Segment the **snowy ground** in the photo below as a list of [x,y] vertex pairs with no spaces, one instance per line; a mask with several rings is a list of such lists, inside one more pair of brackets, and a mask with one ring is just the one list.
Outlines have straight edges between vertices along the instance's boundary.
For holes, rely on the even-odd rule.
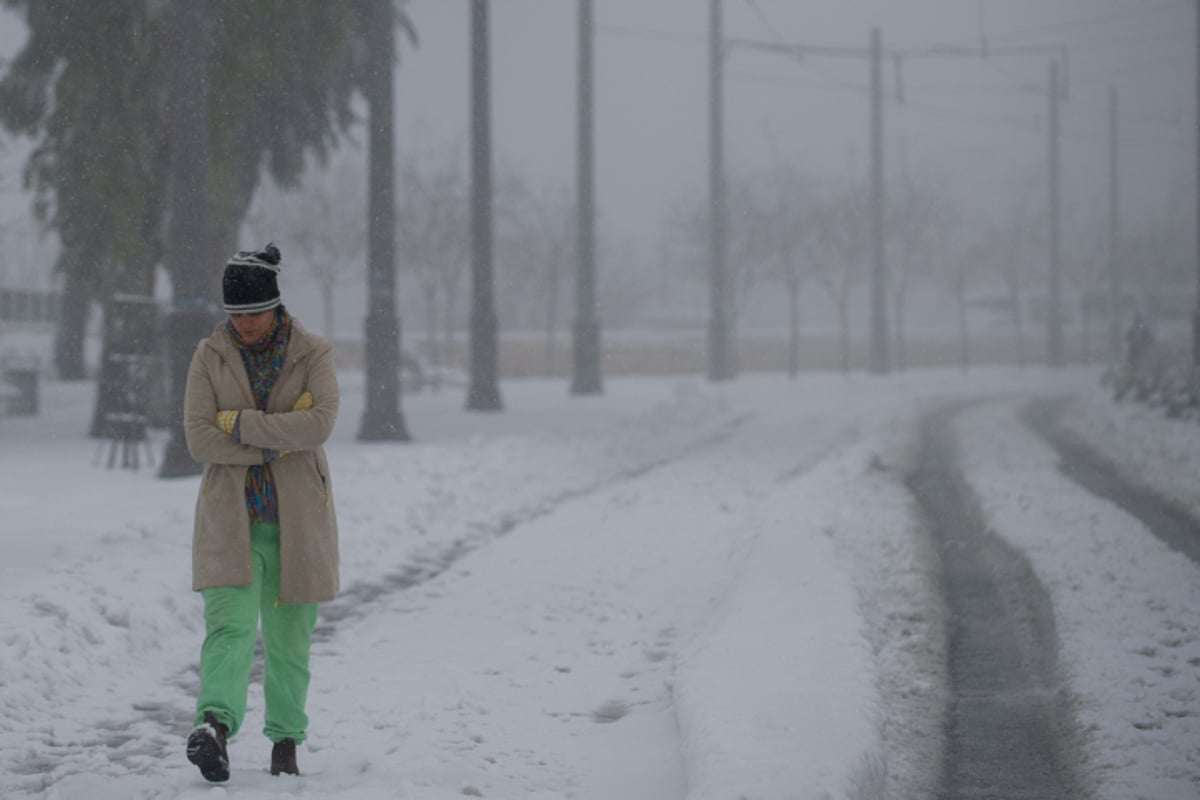
[[937,785],[945,698],[945,613],[937,588],[937,558],[903,482],[919,415],[951,399],[978,398],[957,422],[964,469],[993,528],[1027,555],[1053,597],[1076,710],[1088,738],[1088,771],[1101,798],[1195,798],[1200,790],[1200,571],[1117,510],[1058,475],[1052,454],[1015,420],[1023,397],[1073,395],[1071,426],[1200,515],[1200,492],[1190,480],[1200,459],[1200,427],[1108,402],[1092,371],[918,372],[884,379],[862,376],[746,377],[719,387],[691,378],[610,380],[602,398],[570,398],[561,382],[515,381],[503,385],[507,412],[468,415],[459,393],[406,395],[404,411],[417,443],[360,445],[352,439],[361,417],[361,375],[343,374],[343,409],[329,450],[342,535],[344,594],[324,609],[314,650],[310,740],[300,751],[301,779],[268,776],[260,692],[253,688],[247,725],[231,746],[233,778],[222,786],[207,785],[184,757],[202,632],[199,597],[189,591],[190,526],[197,482],[101,467],[97,445],[85,437],[91,387],[50,384],[40,418],[0,418],[0,500],[6,557],[0,565],[0,796],[7,798],[448,798],[725,799],[930,797]]
[[1099,785],[1099,796],[1112,799],[1186,797],[1200,794],[1200,573],[1196,565],[1140,530],[1142,525],[1111,504],[1100,503],[1057,470],[1057,458],[1002,406],[986,406],[961,418],[960,441],[967,454],[967,479],[975,488],[991,526],[1024,553],[1053,600],[1067,679],[1075,696],[1076,715],[1088,738],[1085,771]]

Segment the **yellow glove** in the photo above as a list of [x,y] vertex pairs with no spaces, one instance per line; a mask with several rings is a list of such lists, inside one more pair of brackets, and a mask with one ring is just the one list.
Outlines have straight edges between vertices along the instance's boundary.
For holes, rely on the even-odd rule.
[[[228,435],[232,435],[240,412],[235,410],[219,410],[216,415],[216,425]],[[299,397],[293,406],[292,410],[304,410],[312,408],[313,400],[310,392],[304,391]],[[288,451],[279,451],[279,457],[286,455]]]
[[235,410],[219,410],[216,415],[216,423],[218,427],[228,435],[232,435],[238,417],[239,411]]

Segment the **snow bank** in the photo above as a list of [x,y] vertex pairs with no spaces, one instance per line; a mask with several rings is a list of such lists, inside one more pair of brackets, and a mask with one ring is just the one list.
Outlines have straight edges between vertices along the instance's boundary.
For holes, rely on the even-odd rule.
[[1145,486],[1152,486],[1158,494],[1200,517],[1200,483],[1195,479],[1200,472],[1200,425],[1194,420],[1168,418],[1163,410],[1135,402],[1115,403],[1108,394],[1098,388],[1096,392],[1082,393],[1074,397],[1061,419],[1067,428],[1082,437],[1108,459],[1128,479]]

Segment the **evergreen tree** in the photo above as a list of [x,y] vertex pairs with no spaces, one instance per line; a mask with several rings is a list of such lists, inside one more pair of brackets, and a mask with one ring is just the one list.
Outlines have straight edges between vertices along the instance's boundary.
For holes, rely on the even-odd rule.
[[116,292],[149,296],[153,289],[154,266],[161,257],[161,229],[167,143],[163,133],[163,76],[162,19],[156,18],[146,0],[122,0],[82,4],[64,0],[4,0],[8,6],[24,13],[30,37],[0,83],[0,122],[10,131],[31,138],[36,145],[24,169],[25,184],[35,192],[35,213],[42,222],[57,232],[61,245],[57,268],[66,275],[67,295],[56,347],[57,363],[66,377],[75,377],[82,360],[82,332],[89,300],[105,302]]
[[[26,186],[34,190],[37,217],[58,234],[62,247],[58,267],[69,276],[67,287],[105,303],[115,294],[152,295],[156,265],[163,263],[170,154],[170,4],[154,0],[108,0],[98,3],[69,0],[0,0],[25,18],[30,36],[0,82],[0,126],[36,142],[25,171]],[[363,43],[371,20],[356,0],[210,0],[212,49],[209,65],[210,109],[209,251],[194,268],[211,273],[212,296],[216,297],[220,265],[236,248],[239,228],[265,168],[281,186],[292,186],[302,173],[308,153],[323,159],[355,119],[353,96],[362,89],[368,72]],[[81,336],[64,328],[58,345],[62,364],[78,358]],[[395,3],[397,24],[416,42],[411,23],[403,13],[404,0],[386,0]]]

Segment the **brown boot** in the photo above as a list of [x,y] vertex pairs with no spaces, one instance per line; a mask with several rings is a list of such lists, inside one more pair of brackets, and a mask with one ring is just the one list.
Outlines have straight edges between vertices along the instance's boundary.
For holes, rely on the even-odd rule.
[[299,775],[296,757],[296,745],[293,739],[286,738],[275,743],[272,750],[270,774],[275,775],[284,774]]
[[205,711],[203,716],[204,724],[192,729],[187,741],[187,755],[189,760],[199,768],[204,778],[211,782],[225,782],[230,775],[226,743],[228,728],[219,722],[211,711]]

